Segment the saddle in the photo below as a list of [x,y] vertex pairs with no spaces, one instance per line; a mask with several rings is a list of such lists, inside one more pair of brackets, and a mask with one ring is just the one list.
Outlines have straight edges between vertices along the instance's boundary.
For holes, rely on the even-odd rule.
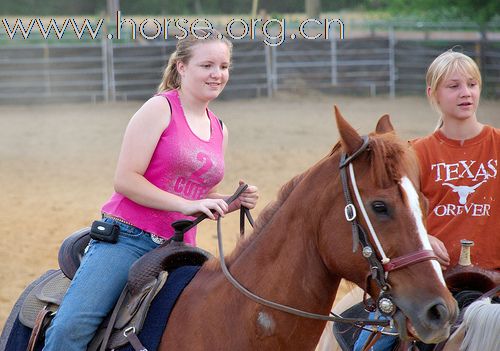
[[85,249],[90,241],[90,227],[86,227],[75,232],[65,239],[61,245],[58,255],[58,261],[60,269],[67,278],[72,280],[80,264],[84,254]]
[[[157,248],[144,255],[130,268],[128,281],[113,311],[102,324],[88,348],[92,351],[114,349],[129,343],[133,343],[138,341],[137,335],[141,330],[152,300],[165,284],[169,272],[184,265],[201,266],[212,255],[199,248],[188,246],[178,241],[168,241]],[[32,350],[43,341],[45,331],[56,312],[79,266],[86,247],[90,239],[90,228],[83,228],[69,236],[62,244],[58,256],[60,269],[53,270],[32,289],[24,301],[20,310],[19,317],[20,322],[33,330],[30,340],[28,350]]]
[[[110,317],[104,321],[88,347],[88,351],[114,349],[129,343],[133,345],[141,345],[137,335],[142,329],[144,321],[152,301],[165,284],[169,273],[182,266],[201,266],[213,255],[199,248],[189,246],[177,241],[169,241],[148,253],[135,262],[130,269],[128,281]],[[142,346],[136,349],[145,349]]]
[[[175,231],[173,238],[143,256],[134,263],[129,271],[128,281],[118,300],[112,313],[102,324],[87,349],[91,351],[115,349],[130,342],[136,350],[145,350],[137,336],[141,330],[151,303],[154,298],[164,285],[170,272],[182,266],[202,266],[212,255],[206,251],[196,247],[187,246],[183,242],[184,234],[207,217],[204,213],[194,220],[181,220],[171,223]],[[33,330],[30,340],[28,350],[35,350],[36,345],[40,343],[44,336],[45,330],[56,312],[80,264],[86,248],[90,240],[90,228],[84,228],[69,236],[61,246],[58,256],[60,269],[41,281],[33,290],[24,302],[20,312],[23,316],[21,323]],[[245,214],[253,227],[253,221],[248,210],[242,207],[240,217],[240,235],[244,236],[244,220]],[[243,183],[226,201],[229,205],[249,186]]]
[[86,227],[75,232],[63,241],[58,254],[59,270],[51,270],[45,274],[45,278],[39,281],[26,297],[19,312],[19,319],[22,324],[32,329],[35,327],[37,317],[42,310],[49,311],[53,315],[58,308],[68,288],[75,273],[79,266],[86,247],[90,240],[90,228]]

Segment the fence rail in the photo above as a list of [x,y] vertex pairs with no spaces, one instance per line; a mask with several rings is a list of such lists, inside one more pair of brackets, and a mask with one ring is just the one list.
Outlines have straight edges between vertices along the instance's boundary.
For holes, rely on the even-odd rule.
[[[352,94],[364,94],[368,95],[387,94],[391,96],[423,93],[425,86],[425,70],[434,57],[448,48],[458,45],[479,63],[484,77],[483,91],[487,96],[500,97],[500,40],[425,40],[397,39],[393,32],[388,31],[387,35],[343,40],[336,39],[322,40],[288,40],[279,46],[266,46],[260,40],[234,41],[231,77],[222,97],[227,99],[270,95],[279,90],[315,89]],[[105,39],[98,44],[88,43],[58,45],[54,44],[17,46],[13,45],[0,47],[0,103],[24,103],[28,101],[109,101],[148,98],[154,94],[169,56],[174,50],[175,41],[166,41],[117,44]]]

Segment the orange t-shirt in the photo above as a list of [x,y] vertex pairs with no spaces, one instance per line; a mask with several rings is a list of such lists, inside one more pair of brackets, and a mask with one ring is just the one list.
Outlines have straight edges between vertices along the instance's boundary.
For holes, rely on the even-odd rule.
[[473,264],[488,269],[500,270],[500,184],[498,180],[498,161],[500,154],[500,130],[489,126],[485,126],[479,135],[463,142],[446,138],[440,131],[412,142],[419,158],[421,174],[420,176],[421,190],[429,201],[429,208],[427,220],[427,228],[428,232],[443,241],[451,257],[451,267],[458,263],[460,252],[460,239],[474,240],[474,246],[471,250],[471,259]]

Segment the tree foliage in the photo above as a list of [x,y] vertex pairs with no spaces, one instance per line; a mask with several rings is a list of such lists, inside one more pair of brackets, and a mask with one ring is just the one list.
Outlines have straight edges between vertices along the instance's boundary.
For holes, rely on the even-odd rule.
[[[132,14],[163,14],[184,15],[207,14],[233,14],[250,13],[252,6],[252,0],[144,0],[127,1],[121,0],[120,5],[121,10],[125,13]],[[69,1],[51,0],[38,1],[34,0],[8,0],[0,2],[0,14],[5,15],[58,16],[56,15],[87,15],[100,13],[106,9],[106,0]],[[304,12],[304,0],[272,0],[262,1],[259,1],[259,8],[264,8],[268,12],[278,12],[283,13]],[[342,3],[348,4],[348,1],[341,0]]]
[[[321,0],[321,9],[324,13],[348,9],[367,10],[387,10],[394,14],[435,21],[446,20],[470,20],[482,24],[486,23],[495,16],[500,16],[500,0],[411,0]],[[120,3],[122,12],[127,15],[137,14],[184,15],[215,14],[250,14],[253,0],[137,0],[131,1],[121,0]],[[65,1],[55,0],[5,0],[0,2],[0,14],[4,16],[9,15],[43,16],[94,15],[100,15],[106,8],[106,0],[88,0],[84,1],[72,0]],[[305,13],[305,0],[259,0],[259,10],[264,9],[269,13]]]
[[446,0],[416,0],[412,1],[400,0],[370,0],[370,2],[378,2],[383,1],[386,8],[394,14],[401,14],[436,21],[468,20],[482,25],[488,22],[496,16],[500,16],[500,1],[496,0],[456,0],[452,1]]

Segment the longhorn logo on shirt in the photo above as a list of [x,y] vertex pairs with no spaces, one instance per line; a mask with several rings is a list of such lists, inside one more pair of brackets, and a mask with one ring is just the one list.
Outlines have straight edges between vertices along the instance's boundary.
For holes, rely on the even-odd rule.
[[467,197],[476,190],[479,186],[485,182],[487,181],[485,180],[484,180],[479,183],[473,186],[464,186],[466,185],[458,186],[454,185],[450,183],[441,183],[444,185],[451,187],[453,190],[453,192],[458,193],[459,197],[459,202],[462,206],[463,205],[467,203]]
[[[475,160],[462,160],[452,163],[448,163],[440,162],[432,164],[430,170],[431,181],[435,181],[435,186],[444,187],[439,191],[441,200],[433,206],[432,212],[438,217],[447,216],[464,216],[477,217],[490,216],[492,206],[496,192],[488,190],[486,196],[471,196],[476,192],[484,193],[486,188],[492,184],[489,179],[496,179],[498,163],[497,159],[491,159],[484,162],[479,162]],[[452,193],[456,193],[458,197],[451,199],[443,197],[450,187]],[[466,185],[457,185],[458,182],[463,184],[465,180]]]

